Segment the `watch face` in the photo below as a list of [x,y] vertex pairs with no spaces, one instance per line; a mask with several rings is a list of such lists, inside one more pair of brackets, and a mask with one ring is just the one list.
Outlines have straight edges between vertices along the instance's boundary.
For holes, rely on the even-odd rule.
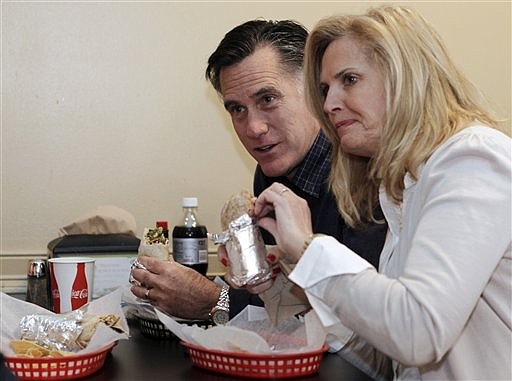
[[225,325],[229,320],[229,312],[222,309],[216,309],[212,314],[212,321],[217,325]]

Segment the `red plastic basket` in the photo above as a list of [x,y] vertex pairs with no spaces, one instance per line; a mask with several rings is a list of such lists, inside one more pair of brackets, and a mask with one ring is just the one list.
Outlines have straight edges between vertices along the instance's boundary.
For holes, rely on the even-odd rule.
[[193,365],[213,372],[242,377],[259,378],[288,378],[308,375],[318,372],[324,352],[328,349],[327,345],[316,351],[301,353],[267,355],[269,354],[259,354],[239,353],[214,350],[195,345],[187,342],[181,341],[182,345],[185,346],[189,354]]
[[61,357],[32,358],[16,357],[5,357],[5,361],[7,365],[16,376],[22,381],[43,380],[69,380],[84,377],[98,371],[104,364],[107,355],[116,344],[115,342],[103,347],[94,352],[78,355],[73,355]]

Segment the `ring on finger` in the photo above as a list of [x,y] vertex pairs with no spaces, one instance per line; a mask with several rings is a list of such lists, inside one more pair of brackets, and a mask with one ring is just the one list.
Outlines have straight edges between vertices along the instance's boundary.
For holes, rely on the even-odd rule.
[[150,290],[152,289],[148,288],[147,288],[144,295],[145,299],[150,300]]
[[289,191],[289,189],[284,187],[279,191],[279,194],[282,194],[288,191]]

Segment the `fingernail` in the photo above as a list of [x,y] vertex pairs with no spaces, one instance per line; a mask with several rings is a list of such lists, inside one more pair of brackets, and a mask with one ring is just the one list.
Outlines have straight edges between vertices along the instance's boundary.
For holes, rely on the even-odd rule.
[[228,266],[228,262],[227,259],[223,258],[222,257],[221,261],[223,265],[227,267]]
[[272,263],[274,263],[276,260],[276,256],[272,254],[270,254],[267,256],[267,260]]

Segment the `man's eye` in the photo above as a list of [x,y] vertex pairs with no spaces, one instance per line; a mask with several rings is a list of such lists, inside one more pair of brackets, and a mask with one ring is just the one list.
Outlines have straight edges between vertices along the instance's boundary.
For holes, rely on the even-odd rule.
[[231,114],[240,114],[240,113],[244,112],[245,108],[244,106],[238,105],[233,105],[228,107],[228,112]]
[[343,83],[344,85],[351,86],[358,82],[358,80],[357,76],[350,74],[348,74],[343,76]]
[[267,96],[263,96],[262,99],[263,103],[268,104],[273,102],[273,101],[276,97],[272,95],[265,95]]

